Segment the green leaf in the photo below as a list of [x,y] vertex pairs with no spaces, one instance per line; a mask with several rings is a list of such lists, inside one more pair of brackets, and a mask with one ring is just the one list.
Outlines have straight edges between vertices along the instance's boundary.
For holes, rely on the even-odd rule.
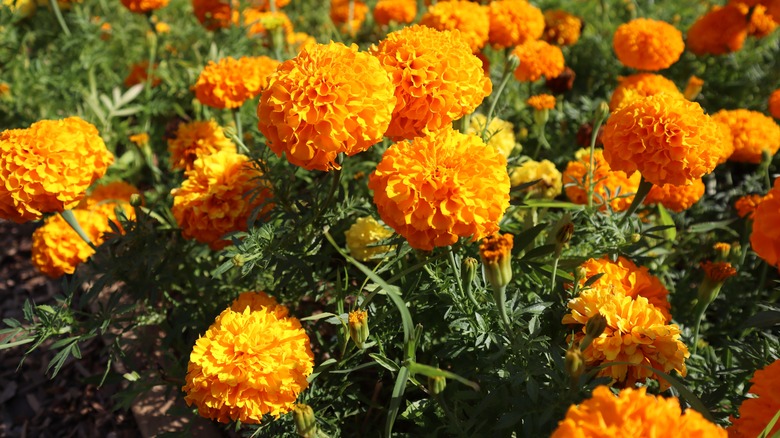
[[765,311],[762,311],[748,318],[741,326],[741,328],[749,328],[753,327],[758,328],[769,328],[780,325],[780,311],[772,310]]
[[554,252],[556,245],[554,244],[547,244],[534,248],[526,253],[522,258],[522,260],[534,259],[535,258],[543,257]]
[[399,365],[390,359],[380,354],[376,353],[369,353],[369,356],[373,359],[380,365],[385,368],[393,372],[396,372],[400,370]]
[[420,374],[430,377],[443,377],[457,381],[465,385],[470,387],[476,391],[479,391],[479,385],[476,383],[468,380],[454,373],[430,366],[410,361],[408,365],[410,371],[413,375]]
[[[780,408],[767,425],[763,430],[758,436],[757,438],[765,438],[769,437],[769,434],[773,428],[780,418]],[[780,431],[778,431],[771,437],[776,438],[780,437]]]
[[338,315],[332,313],[326,312],[321,313],[316,315],[312,315],[308,317],[301,318],[300,321],[316,321],[324,318],[333,317],[338,317]]
[[739,237],[739,234],[729,227],[727,226],[736,221],[736,219],[732,219],[730,220],[716,221],[699,223],[691,225],[688,230],[691,233],[704,233],[715,230],[720,230],[725,231],[735,237]]
[[664,206],[659,203],[658,207],[660,222],[663,226],[669,227],[664,230],[664,237],[669,241],[674,241],[676,237],[677,233],[676,227],[674,222],[671,216]]
[[321,363],[321,364],[314,368],[313,373],[308,376],[307,381],[309,383],[313,382],[316,377],[334,365],[339,362],[335,359],[331,358]]
[[533,207],[554,208],[558,208],[574,210],[581,210],[585,208],[585,206],[568,202],[559,201],[543,200],[530,199],[524,201],[524,205],[520,207]]
[[394,423],[398,413],[410,372],[408,367],[404,366],[399,370],[392,393],[391,399],[386,420],[384,434],[387,437],[392,437],[392,431]]
[[544,223],[535,226],[515,236],[514,241],[513,247],[515,251],[521,251],[525,250],[528,246],[532,244],[536,237],[546,228],[548,224]]
[[606,274],[604,273],[598,273],[588,278],[583,285],[582,288],[586,288],[590,286],[600,279],[602,277]]

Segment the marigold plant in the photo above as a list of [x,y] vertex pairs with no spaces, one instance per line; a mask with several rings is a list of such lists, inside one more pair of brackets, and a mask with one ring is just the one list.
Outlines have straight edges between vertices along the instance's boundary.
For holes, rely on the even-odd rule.
[[702,16],[687,30],[687,48],[696,55],[720,55],[740,50],[743,46],[748,33],[748,22],[743,12],[736,5],[728,4],[722,7],[717,6]]
[[415,18],[417,14],[417,0],[379,0],[376,4],[373,10],[373,15],[375,22],[381,25],[387,25],[392,22],[403,23],[411,23]]
[[219,109],[232,109],[241,107],[244,102],[260,94],[268,84],[268,78],[277,68],[280,62],[265,56],[257,57],[244,57],[237,59],[230,57],[223,58],[219,62],[209,61],[208,65],[202,70],[193,89],[196,97],[202,104]]
[[207,121],[197,121],[179,124],[172,138],[167,139],[168,149],[171,155],[170,162],[173,169],[191,170],[197,158],[224,150],[236,151],[236,145],[225,136],[223,129],[213,120]]
[[562,10],[549,10],[544,12],[545,28],[542,38],[549,43],[561,46],[568,46],[573,45],[579,40],[583,24],[582,20],[578,17]]
[[446,128],[409,141],[396,143],[387,150],[375,171],[370,177],[368,186],[374,193],[373,198],[381,218],[399,234],[406,238],[413,248],[427,250],[455,243],[459,237],[467,237],[474,241],[498,231],[498,224],[509,204],[509,177],[506,170],[506,159],[498,152],[484,144],[478,136],[462,134]]
[[542,36],[545,26],[544,14],[537,8],[526,1],[506,0],[499,0],[490,2],[488,9],[490,22],[489,33],[489,42],[494,48],[501,49],[507,48],[538,39]]
[[521,62],[514,72],[514,75],[517,80],[523,82],[532,82],[544,77],[548,79],[555,78],[563,72],[565,65],[563,54],[560,48],[540,40],[530,41],[516,47],[511,53],[518,57]]
[[487,43],[490,26],[490,21],[487,7],[482,5],[465,0],[441,1],[429,7],[428,11],[422,16],[420,24],[439,30],[459,30],[461,36],[467,43],[473,52],[477,52]]
[[694,204],[704,195],[705,187],[701,179],[696,179],[689,185],[676,186],[668,184],[661,186],[654,185],[643,202],[646,204],[651,205],[660,203],[668,209],[678,213],[688,209]]
[[358,260],[365,262],[387,253],[392,250],[392,247],[387,245],[375,245],[381,241],[389,238],[394,234],[371,216],[359,217],[354,224],[345,232],[346,242],[347,247],[351,255]]
[[[485,130],[488,145],[494,148],[504,156],[509,157],[517,145],[514,130],[514,124],[494,116]],[[473,113],[470,119],[470,125],[467,132],[481,136],[486,124],[486,115],[479,113]]]
[[[613,211],[619,212],[628,209],[639,186],[641,175],[635,171],[629,176],[623,171],[613,170],[604,158],[603,149],[595,148],[593,159],[594,168],[592,172],[593,178],[593,197],[592,202],[596,205],[601,205],[601,211],[606,210],[608,204]],[[588,204],[588,187],[591,183],[588,177],[588,170],[590,166],[590,150],[582,149],[577,152],[574,160],[569,162],[563,174],[563,183],[567,197],[574,203],[582,205]]]
[[121,0],[121,2],[126,8],[132,12],[141,14],[145,14],[155,10],[160,9],[166,6],[169,2],[169,0]]
[[553,199],[562,193],[562,174],[551,161],[547,160],[536,161],[532,160],[528,160],[519,165],[509,170],[511,187],[516,187],[523,184],[539,180],[535,184],[525,189],[525,191],[531,198]]
[[618,58],[623,65],[640,70],[653,71],[664,69],[675,63],[680,57],[685,48],[682,33],[669,23],[651,19],[639,18],[633,20],[618,27],[613,38],[613,47]]
[[340,152],[350,156],[366,150],[382,138],[390,123],[395,101],[393,84],[377,59],[364,52],[359,52],[356,45],[346,46],[339,42],[305,49],[294,58],[284,62],[270,79],[270,86],[263,93],[257,110],[259,130],[267,137],[269,147],[279,156],[284,153],[288,161],[309,170],[327,170],[339,167],[335,159]]
[[735,110],[721,110],[712,116],[713,120],[727,125],[730,131],[734,147],[734,151],[729,158],[730,161],[753,163],[761,163],[763,151],[773,155],[780,149],[780,126],[771,118],[758,112],[743,109]]
[[753,225],[750,240],[752,248],[756,253],[760,257],[769,264],[780,269],[780,225],[780,183],[780,178],[776,178],[772,189],[762,198],[753,215]]
[[661,93],[667,93],[682,98],[683,94],[678,89],[676,85],[670,80],[661,75],[648,73],[640,73],[624,77],[618,78],[618,85],[613,92],[609,104],[610,110],[614,111],[623,104],[638,98],[645,97]]
[[[729,436],[737,438],[750,438],[759,436],[780,409],[780,360],[776,360],[764,368],[756,371],[751,380],[752,385],[748,391],[757,397],[745,399],[739,410],[739,418],[731,417],[732,425],[728,430]],[[780,421],[769,430],[768,437],[774,436],[780,429]]]

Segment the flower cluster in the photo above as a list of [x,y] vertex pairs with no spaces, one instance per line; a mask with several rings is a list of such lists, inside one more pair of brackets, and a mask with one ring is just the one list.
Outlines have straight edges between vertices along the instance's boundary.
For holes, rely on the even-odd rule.
[[363,262],[369,261],[390,251],[393,247],[385,245],[375,245],[381,241],[389,238],[394,234],[382,225],[371,216],[365,216],[357,219],[355,223],[345,232],[346,242],[347,247],[351,255],[356,259]]
[[720,122],[728,126],[734,146],[734,150],[729,159],[731,161],[753,163],[760,163],[762,159],[762,152],[766,151],[773,156],[780,148],[780,127],[773,119],[758,112],[742,109],[735,110],[721,110],[712,116],[713,120]]
[[403,23],[411,23],[417,15],[417,0],[379,0],[374,7],[373,14],[375,22],[381,25],[387,25],[392,22]]
[[756,254],[771,265],[780,269],[780,227],[777,226],[780,224],[780,178],[775,179],[773,188],[761,200],[754,213],[752,232],[750,238],[751,245]]
[[551,161],[547,160],[538,161],[528,160],[510,170],[510,181],[511,187],[516,187],[522,184],[538,181],[538,182],[524,190],[531,198],[553,199],[561,194],[563,185],[562,180],[562,175]]
[[685,48],[682,33],[673,26],[665,22],[650,19],[638,18],[619,26],[615,33],[613,40],[613,47],[618,58],[625,66],[641,70],[654,71],[664,69],[675,63],[680,57]]
[[668,209],[678,213],[688,209],[702,197],[705,191],[705,186],[701,179],[696,179],[689,185],[676,186],[669,184],[661,186],[654,185],[651,189],[644,201],[645,204],[650,205],[659,203]]
[[182,390],[186,393],[185,400],[189,405],[196,405],[201,416],[225,423],[236,420],[249,424],[258,424],[266,414],[276,417],[291,411],[300,392],[308,387],[307,377],[312,373],[314,360],[309,338],[297,318],[287,315],[287,310],[262,292],[250,293],[243,294],[228,308],[219,315],[203,336],[196,341],[191,354],[186,377],[186,383]]
[[461,237],[468,237],[475,241],[498,230],[498,224],[509,204],[509,177],[506,170],[506,159],[498,152],[484,144],[479,137],[459,133],[448,127],[414,139],[395,144],[387,150],[369,179],[369,187],[374,193],[374,202],[383,221],[408,240],[409,244],[416,249],[431,250],[435,247],[451,245]]
[[523,82],[533,82],[543,77],[550,79],[557,77],[564,71],[565,63],[562,50],[558,47],[541,40],[533,40],[517,46],[511,53],[518,57],[521,62],[514,72],[514,75],[517,80]]
[[574,44],[579,40],[583,24],[582,20],[578,17],[561,10],[549,10],[544,12],[545,27],[542,39],[550,43],[562,46],[569,46]]
[[473,52],[477,52],[487,43],[490,23],[487,7],[465,0],[452,0],[437,3],[431,6],[421,19],[420,24],[439,30],[459,30],[461,36],[467,43]]
[[640,73],[624,77],[620,77],[618,85],[613,92],[609,105],[610,110],[614,111],[623,104],[638,98],[645,97],[661,93],[667,93],[682,98],[683,94],[678,89],[676,85],[670,80],[661,75],[648,73]]
[[504,0],[490,2],[488,11],[490,23],[489,32],[489,42],[495,49],[503,49],[539,39],[544,34],[545,22],[543,12],[526,1]]
[[294,58],[284,62],[270,79],[270,85],[262,94],[257,111],[259,128],[268,140],[268,145],[279,157],[284,152],[288,161],[309,170],[328,170],[339,166],[335,161],[338,154],[343,153],[350,156],[366,150],[381,139],[391,121],[396,91],[387,74],[376,58],[364,52],[359,52],[356,45],[346,46],[340,43],[331,43],[326,45],[317,45],[302,51]]
[[[593,203],[601,206],[601,210],[606,210],[608,204],[613,211],[619,212],[628,209],[634,197],[633,195],[638,189],[641,178],[639,173],[633,171],[630,177],[625,172],[618,170],[613,170],[604,158],[603,149],[595,148],[593,159]],[[588,176],[591,158],[589,149],[580,149],[575,156],[575,160],[568,163],[563,175],[563,182],[567,197],[574,203],[582,205],[588,204],[587,193],[591,181]]]
[[219,109],[232,109],[241,107],[244,102],[260,94],[268,84],[268,78],[277,68],[280,62],[265,56],[258,57],[243,57],[239,59],[228,57],[224,58],[218,62],[210,61],[200,74],[196,83],[193,87],[196,97],[202,104]]
[[[745,399],[739,409],[739,418],[731,417],[732,425],[728,430],[730,436],[737,438],[750,438],[759,436],[775,415],[780,409],[780,360],[776,360],[763,369],[757,370],[751,380],[752,385],[748,391],[758,397]],[[780,429],[780,421],[769,430],[766,436],[774,436]]]
[[179,124],[173,137],[168,140],[168,148],[171,155],[170,162],[173,169],[191,170],[197,158],[224,150],[236,151],[234,143],[226,137],[221,127],[214,120],[208,121],[198,121]]
[[[504,157],[508,157],[517,145],[514,133],[514,128],[513,124],[499,118],[492,118],[485,131],[487,139],[487,144],[501,153]],[[469,128],[467,132],[481,136],[487,122],[486,116],[480,113],[475,113],[471,116]]]

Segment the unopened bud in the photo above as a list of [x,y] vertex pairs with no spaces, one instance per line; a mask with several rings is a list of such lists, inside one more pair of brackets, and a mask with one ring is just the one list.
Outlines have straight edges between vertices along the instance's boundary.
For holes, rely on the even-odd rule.
[[556,256],[559,256],[563,248],[572,238],[574,231],[574,225],[571,219],[571,215],[567,213],[557,222],[554,236],[554,240]]
[[366,311],[359,309],[349,313],[349,319],[348,317],[349,333],[351,338],[360,349],[364,348],[364,344],[368,338],[369,334],[368,315]]
[[610,112],[609,106],[606,101],[601,101],[598,106],[595,113],[594,118],[595,124],[598,124],[604,121],[609,116]]
[[309,405],[303,404],[296,404],[293,409],[293,416],[298,435],[304,438],[316,438],[318,430],[313,410]]
[[513,246],[513,235],[509,234],[501,235],[497,233],[483,239],[480,245],[480,255],[482,259],[483,267],[483,274],[487,283],[493,288],[494,294],[505,289],[512,278],[511,253]]
[[245,257],[241,254],[236,254],[231,260],[232,264],[233,262],[234,267],[241,267],[244,265],[245,261]]
[[587,279],[588,271],[585,267],[581,266],[578,266],[575,270],[575,280],[578,282],[583,282]]
[[468,257],[463,260],[461,270],[461,280],[464,292],[468,297],[471,290],[477,272],[477,268],[479,264],[477,260],[471,257]]
[[573,382],[577,380],[584,373],[585,369],[585,363],[580,348],[574,347],[567,350],[565,357],[565,367],[566,371],[571,378]]
[[518,56],[517,56],[513,54],[507,58],[507,61],[506,68],[508,72],[512,72],[518,68],[521,62]]
[[133,193],[130,197],[129,201],[131,206],[135,207],[139,207],[143,205],[143,196],[137,193]]
[[533,113],[534,122],[537,128],[541,129],[541,127],[545,125],[549,119],[549,109],[544,108],[539,110],[535,109]]
[[585,327],[586,337],[590,337],[593,339],[597,338],[603,333],[607,326],[607,319],[600,312],[588,319]]
[[438,395],[442,393],[446,387],[447,382],[445,377],[441,376],[428,376],[428,386],[429,392],[433,395]]
[[638,233],[634,233],[630,235],[629,239],[631,243],[638,243],[641,239],[641,235]]

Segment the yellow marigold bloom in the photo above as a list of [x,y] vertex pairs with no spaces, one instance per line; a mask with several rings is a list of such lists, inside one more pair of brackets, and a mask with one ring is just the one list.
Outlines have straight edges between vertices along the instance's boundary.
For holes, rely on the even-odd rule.
[[88,187],[102,176],[114,159],[94,126],[77,117],[72,117],[61,120],[43,120],[32,124],[29,128],[8,130],[0,132],[0,217],[19,223],[40,219],[44,213],[60,212],[75,207],[83,198]]
[[[297,318],[279,312],[275,301],[269,308],[263,305],[268,299],[262,297],[258,299],[242,299],[255,305],[245,305],[242,310],[236,310],[232,306],[221,313],[203,336],[196,341],[191,354],[186,377],[186,385],[181,389],[186,393],[185,400],[188,404],[197,406],[200,415],[224,423],[237,420],[248,424],[258,424],[266,413],[276,418],[292,410],[299,393],[308,387],[307,378],[312,372],[314,359],[309,338]],[[237,301],[242,302],[241,296]]]
[[658,185],[670,184],[686,185],[712,171],[724,153],[717,125],[703,111],[699,104],[666,93],[662,93],[628,102],[614,112],[607,121],[602,138],[604,146],[604,157],[613,169],[633,173],[638,170],[648,182]]
[[[53,215],[46,219],[43,226],[35,230],[32,237],[32,263],[40,272],[52,278],[58,278],[65,274],[73,274],[78,265],[84,262],[95,252],[73,229],[60,215]],[[72,211],[80,226],[94,244],[99,245],[102,241],[102,233],[108,229],[107,222],[100,212],[77,209]],[[106,226],[101,226],[104,222]]]
[[241,107],[245,101],[253,98],[262,92],[268,84],[268,78],[277,68],[280,62],[265,56],[258,57],[244,57],[237,59],[229,57],[224,58],[217,63],[210,61],[200,74],[196,83],[193,87],[196,97],[202,104],[219,109],[232,109]]
[[158,34],[165,34],[169,33],[171,29],[170,25],[164,22],[159,22],[155,24],[155,29]]
[[289,314],[289,308],[279,304],[275,298],[261,291],[247,292],[242,293],[231,303],[230,308],[233,312],[243,313],[248,307],[250,311],[260,311],[262,310],[273,313],[278,318],[286,318]]
[[739,162],[760,163],[762,159],[762,152],[766,151],[773,156],[780,148],[780,126],[771,118],[758,112],[743,109],[735,110],[721,110],[712,116],[713,120],[726,124],[730,129],[735,150],[728,160]]
[[490,21],[487,7],[482,5],[465,0],[441,1],[431,6],[421,19],[420,24],[439,30],[459,30],[461,36],[467,43],[473,52],[477,52],[487,43]]
[[[459,31],[440,31],[423,26],[414,25],[392,33],[370,49],[390,75],[395,89],[396,102],[391,123],[385,135],[396,141],[424,135],[426,131],[436,131],[467,114],[472,113],[492,91],[492,82],[483,73],[481,61],[471,53],[471,49],[459,35]],[[453,64],[458,66],[456,75],[452,69]]]
[[265,36],[274,29],[282,27],[284,35],[288,35],[293,32],[293,26],[291,21],[285,13],[280,11],[275,12],[265,11],[254,8],[247,8],[242,13],[243,20],[244,24],[247,28],[247,36]]
[[[496,117],[494,117],[487,126],[486,134],[487,138],[487,144],[495,149],[505,157],[509,157],[517,144],[514,132],[514,128],[513,124]],[[486,115],[479,113],[473,113],[470,120],[470,125],[467,132],[481,136],[486,123]]]
[[771,115],[776,119],[780,119],[780,88],[771,93],[768,102],[768,108]]
[[718,242],[713,245],[713,249],[717,252],[721,254],[728,254],[731,250],[731,245],[727,243],[723,242]]
[[[148,61],[142,61],[131,65],[130,72],[124,81],[124,85],[128,88],[138,84],[146,84],[147,82],[149,67]],[[161,83],[162,79],[153,73],[151,78],[151,86],[156,87]],[[153,72],[158,68],[158,64],[155,64],[152,69]]]
[[373,11],[373,15],[375,22],[381,25],[387,25],[391,22],[404,23],[411,23],[415,19],[417,12],[417,0],[379,0],[375,6]]
[[239,6],[237,1],[231,0],[192,0],[192,4],[195,16],[202,25],[208,30],[214,31],[220,28],[228,28],[232,23],[237,24],[239,19]]
[[671,305],[668,299],[669,292],[657,277],[651,274],[646,266],[640,267],[627,258],[620,256],[616,262],[611,261],[608,256],[598,259],[592,258],[580,265],[583,273],[580,284],[584,284],[587,279],[598,274],[605,274],[594,282],[592,287],[611,289],[614,292],[634,298],[641,296],[647,299],[650,304],[658,309],[664,316],[666,322],[671,321]]
[[[180,188],[172,190],[173,200],[172,212],[185,238],[191,238],[207,244],[214,250],[219,250],[230,244],[230,240],[221,240],[224,235],[231,232],[247,230],[248,221],[254,209],[260,206],[272,196],[271,190],[257,180],[263,175],[250,161],[248,157],[228,150],[224,150],[196,159],[193,168],[185,173],[187,177]],[[274,205],[267,202],[257,217],[263,217]],[[246,194],[253,190],[251,197]]]
[[292,32],[287,34],[286,41],[292,52],[297,54],[302,50],[311,48],[317,44],[317,40],[309,34],[302,32]]
[[510,170],[510,183],[512,187],[538,180],[540,181],[524,190],[533,198],[549,199],[553,199],[562,193],[562,175],[551,161],[547,160],[537,161],[529,160]]
[[613,40],[613,47],[620,62],[626,66],[640,70],[654,71],[664,69],[675,63],[679,58],[684,50],[684,44],[681,32],[672,25],[662,21],[639,18],[619,26],[615,33]]
[[[732,425],[728,430],[730,436],[736,438],[751,438],[759,436],[775,415],[780,409],[780,360],[776,360],[764,368],[755,372],[751,381],[752,385],[749,391],[757,397],[745,399],[739,409],[739,418],[731,417]],[[774,425],[766,436],[770,437],[775,435],[780,429],[780,421]]]
[[121,3],[128,9],[132,12],[136,13],[145,14],[152,11],[165,7],[169,2],[169,0],[121,0]]
[[381,241],[391,237],[393,233],[382,225],[371,216],[365,216],[357,219],[355,223],[345,232],[346,242],[347,247],[351,255],[356,259],[363,262],[370,261],[384,255],[394,248],[386,245],[378,246],[376,244]]
[[578,17],[562,10],[549,10],[544,12],[545,28],[542,38],[549,43],[564,46],[574,45],[579,39],[583,25],[582,20]]
[[[684,361],[689,355],[686,345],[680,341],[680,330],[677,325],[668,324],[662,311],[649,303],[647,298],[640,296],[634,298],[615,291],[607,285],[603,287],[593,287],[582,291],[579,296],[571,300],[568,304],[570,312],[563,317],[562,324],[581,325],[581,329],[574,334],[574,342],[579,345],[585,336],[585,329],[588,319],[600,313],[607,319],[607,328],[582,352],[587,366],[593,367],[609,362],[626,362],[645,365],[668,373],[674,370],[684,377],[688,373]],[[663,391],[670,384],[644,367],[624,365],[614,365],[601,370],[597,375],[611,377],[614,382],[626,386],[632,386],[646,378],[657,379]]]
[[[271,2],[268,0],[254,0],[252,4],[257,9],[265,11],[271,11]],[[291,0],[274,0],[275,5],[277,9],[281,8],[289,4]]]
[[547,94],[540,94],[529,97],[526,101],[526,104],[538,111],[554,109],[555,108],[556,100],[554,96]]
[[506,169],[506,159],[492,148],[486,146],[478,136],[462,134],[449,127],[440,131],[432,132],[424,136],[392,145],[384,154],[374,173],[370,175],[368,187],[374,192],[373,198],[383,221],[408,240],[413,248],[427,250],[456,243],[459,237],[468,237],[474,241],[497,231],[499,222],[509,205],[509,179]]
[[777,226],[780,224],[780,177],[774,180],[774,186],[762,200],[756,209],[752,220],[754,220],[750,239],[752,247],[756,254],[768,263],[780,269],[780,227]]
[[756,194],[752,194],[741,197],[737,200],[735,204],[735,208],[737,211],[739,217],[743,218],[747,217],[747,218],[752,220],[754,217],[755,211],[764,198],[764,196]]
[[141,147],[147,144],[148,144],[150,139],[148,134],[146,133],[138,133],[140,134],[135,134],[131,135],[128,137],[131,142],[137,146]]
[[532,82],[544,77],[548,79],[554,78],[561,74],[564,70],[565,64],[563,54],[559,47],[540,40],[534,40],[525,43],[516,47],[512,53],[520,59],[520,64],[514,72],[515,77],[518,81],[525,82]]
[[179,124],[173,137],[168,140],[168,148],[171,155],[170,162],[173,169],[191,170],[197,158],[224,150],[236,151],[236,147],[231,140],[226,137],[223,130],[213,119],[209,121],[198,121]]
[[682,414],[679,400],[675,398],[666,398],[646,394],[646,387],[622,389],[617,397],[607,386],[600,386],[594,389],[592,397],[577,405],[572,405],[553,433],[551,438],[595,438],[632,437],[636,438],[670,436],[721,438],[727,438],[728,434],[724,429],[708,421],[698,412],[689,408]]
[[677,186],[668,184],[663,186],[654,185],[643,202],[648,205],[661,204],[668,209],[678,213],[688,209],[702,197],[705,191],[705,186],[701,179],[696,179],[689,185]]
[[[618,212],[625,211],[630,205],[639,186],[641,175],[634,171],[630,177],[623,171],[613,170],[604,158],[603,149],[595,148],[594,153],[594,160],[593,181],[595,182],[593,192],[593,203],[601,206],[601,210],[605,211],[608,203],[613,211]],[[588,204],[587,189],[590,183],[588,179],[588,169],[590,165],[590,154],[589,149],[582,149],[576,153],[576,160],[569,162],[563,174],[563,183],[567,197],[574,203],[582,205]]]
[[351,21],[350,20],[350,0],[331,0],[330,17],[334,24],[340,27],[340,32],[355,35],[362,25],[369,11],[368,6],[363,2],[358,0],[354,0]]
[[284,152],[288,161],[309,170],[328,170],[339,167],[335,160],[339,152],[351,156],[364,151],[381,139],[390,122],[395,101],[393,84],[377,59],[369,54],[358,51],[357,45],[348,46],[332,42],[324,45],[316,45],[302,51],[294,58],[284,62],[270,78],[268,88],[263,92],[257,111],[259,128],[268,140],[268,145],[279,157]]
[[687,33],[687,44],[690,51],[697,55],[720,55],[737,51],[741,49],[747,36],[748,30],[748,22],[744,14],[736,5],[730,4],[723,7],[715,7],[696,21],[689,29]]
[[526,1],[506,0],[498,0],[490,3],[488,8],[490,22],[489,35],[489,42],[494,48],[501,49],[519,45],[539,39],[543,34],[545,26],[545,20],[541,10],[535,7]]
[[609,105],[610,110],[614,111],[623,104],[638,98],[650,96],[660,93],[667,93],[682,98],[683,94],[678,89],[674,82],[658,74],[646,73],[640,73],[624,77],[619,77],[618,81],[618,85],[613,92]]

